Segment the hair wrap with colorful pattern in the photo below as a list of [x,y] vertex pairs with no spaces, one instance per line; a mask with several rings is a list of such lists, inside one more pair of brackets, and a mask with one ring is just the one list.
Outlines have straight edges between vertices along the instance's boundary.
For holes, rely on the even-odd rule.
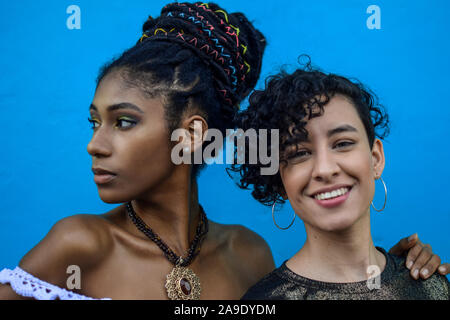
[[[238,106],[240,100],[247,95],[255,85],[261,68],[261,59],[265,46],[265,38],[259,31],[253,28],[245,16],[240,13],[228,13],[214,3],[172,3],[167,5],[162,9],[160,17],[156,18],[149,17],[143,27],[143,33],[138,43],[146,41],[171,41],[176,42],[193,50],[211,69],[220,98],[229,105]],[[256,65],[251,65],[254,60]]]

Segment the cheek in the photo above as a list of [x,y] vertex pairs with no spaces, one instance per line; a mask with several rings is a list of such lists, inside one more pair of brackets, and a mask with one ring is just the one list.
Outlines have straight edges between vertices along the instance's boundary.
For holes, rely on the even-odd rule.
[[[129,157],[129,161],[133,162],[136,166],[136,169],[148,167],[158,167],[170,161],[170,153],[169,142],[166,135],[159,137],[154,137],[143,139],[138,140],[135,145],[133,157]],[[161,163],[162,160],[167,160]]]
[[358,180],[367,181],[372,180],[374,171],[373,166],[371,155],[364,152],[355,153],[351,159],[342,164],[344,171],[358,178]]
[[307,214],[305,214],[304,206],[302,206],[301,196],[301,192],[307,184],[307,178],[305,174],[305,170],[300,170],[299,165],[292,165],[290,166],[280,167],[280,174],[284,189],[287,195],[290,204],[292,208],[296,214],[302,221],[306,222],[311,221]]
[[131,179],[138,184],[145,183],[152,183],[153,180],[158,180],[158,176],[162,176],[166,174],[169,169],[173,166],[170,156],[171,152],[170,143],[166,130],[161,129],[159,130],[145,130],[139,131],[134,135],[128,139],[122,139],[118,142],[119,146],[118,154],[120,154],[121,164],[123,172],[127,178]]
[[302,165],[288,165],[280,168],[281,181],[282,180],[285,191],[291,202],[295,202],[298,197],[307,185],[309,181],[308,173],[309,175],[309,170],[306,166]]
[[369,205],[373,197],[374,193],[374,173],[371,155],[366,152],[361,152],[354,155],[350,161],[343,162],[342,168],[345,173],[353,178],[357,181],[359,192],[358,197],[362,198],[361,199],[361,205],[365,207]]

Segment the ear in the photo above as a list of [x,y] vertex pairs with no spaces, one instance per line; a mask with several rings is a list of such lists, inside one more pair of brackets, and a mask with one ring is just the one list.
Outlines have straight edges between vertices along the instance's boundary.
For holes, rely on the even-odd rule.
[[372,150],[372,160],[373,166],[374,178],[377,179],[382,175],[385,165],[385,160],[383,144],[381,140],[379,139],[375,139]]
[[201,147],[206,136],[206,132],[209,128],[205,119],[199,115],[193,115],[183,120],[182,124],[182,128],[184,128],[189,134],[187,141],[189,144],[190,151],[193,152],[197,149]]

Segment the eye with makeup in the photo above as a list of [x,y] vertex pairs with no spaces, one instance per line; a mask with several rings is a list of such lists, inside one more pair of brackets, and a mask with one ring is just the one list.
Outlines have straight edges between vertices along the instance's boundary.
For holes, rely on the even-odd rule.
[[299,163],[304,161],[307,160],[311,153],[308,149],[299,147],[295,148],[295,147],[290,150],[286,152],[286,160],[290,163]]
[[96,130],[94,129],[98,128],[99,124],[100,124],[98,120],[92,117],[93,118],[88,118],[88,121],[91,125],[91,129]]
[[343,150],[349,150],[354,144],[355,146],[355,142],[350,140],[340,140],[336,142],[333,147],[336,149]]
[[129,117],[128,117],[123,116],[118,118],[116,123],[116,127],[123,130],[129,129],[135,126],[138,122],[135,120]]
[[[312,153],[309,149],[302,147],[293,147],[284,154],[286,154],[285,159],[290,163],[300,163],[307,160],[311,155]],[[337,149],[339,151],[348,151],[352,149],[352,148],[356,143],[357,142],[350,140],[346,139],[344,140],[339,140],[335,143],[333,145],[333,149]]]
[[[119,129],[122,130],[126,130],[131,128],[135,126],[138,122],[138,121],[130,117],[126,116],[122,116],[118,118],[117,117],[116,123],[115,121],[114,127]],[[93,117],[92,118],[88,118],[89,123],[92,125],[91,129],[95,130],[100,126],[101,122],[97,119]]]

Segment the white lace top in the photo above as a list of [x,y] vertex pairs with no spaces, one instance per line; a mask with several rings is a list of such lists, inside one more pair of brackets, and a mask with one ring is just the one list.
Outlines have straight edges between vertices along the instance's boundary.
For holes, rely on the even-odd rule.
[[[64,289],[41,280],[28,273],[19,267],[17,267],[13,270],[5,268],[0,273],[0,283],[5,285],[9,283],[14,292],[21,296],[33,298],[39,300],[97,300],[97,299],[86,296]],[[111,300],[108,298],[104,298],[100,300]]]

